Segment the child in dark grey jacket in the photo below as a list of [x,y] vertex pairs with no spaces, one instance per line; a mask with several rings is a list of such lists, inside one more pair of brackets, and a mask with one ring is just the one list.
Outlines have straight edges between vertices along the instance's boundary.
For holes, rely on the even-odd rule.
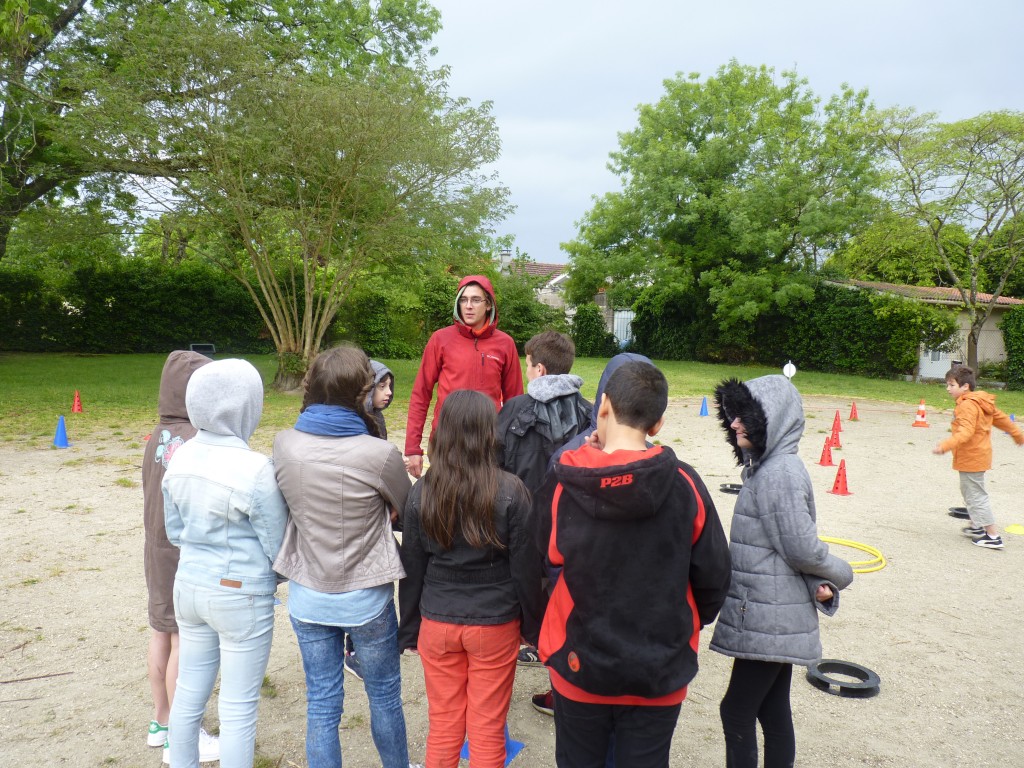
[[765,768],[794,765],[795,740],[790,703],[790,689],[793,664],[805,666],[821,657],[817,610],[832,615],[838,607],[839,591],[851,583],[853,576],[850,564],[830,554],[827,545],[818,538],[812,486],[797,449],[804,427],[803,405],[796,389],[786,377],[774,374],[742,383],[735,379],[725,381],[715,389],[719,417],[741,467],[744,483],[735,506],[729,537],[734,575],[709,648],[735,658],[731,679],[720,709],[725,735],[728,768],[758,768],[756,721],[761,723],[765,746]]

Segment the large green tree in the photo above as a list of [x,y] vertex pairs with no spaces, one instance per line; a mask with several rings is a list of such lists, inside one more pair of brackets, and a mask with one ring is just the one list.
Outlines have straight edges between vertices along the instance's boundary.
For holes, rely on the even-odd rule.
[[[17,218],[31,206],[78,194],[80,181],[96,174],[170,175],[193,167],[195,158],[182,155],[145,130],[155,116],[172,116],[182,101],[199,96],[184,69],[197,61],[187,52],[207,39],[201,29],[211,16],[240,35],[261,34],[261,50],[268,63],[292,62],[305,70],[335,71],[372,68],[380,62],[404,64],[415,59],[439,27],[439,13],[423,0],[75,0],[1,0],[0,5],[0,260],[5,256],[8,237]],[[206,58],[220,79],[213,81],[199,72],[203,87],[228,88],[239,74]]]
[[[977,343],[982,328],[1024,254],[1020,244],[1024,234],[1018,214],[1024,201],[1024,112],[995,112],[952,123],[938,122],[934,116],[905,109],[891,109],[877,114],[877,135],[891,169],[888,191],[895,212],[918,223],[927,233],[930,252],[961,297],[971,320],[967,341],[968,364],[977,368]],[[963,232],[956,248],[950,248],[950,230]],[[981,297],[987,276],[990,299]]]
[[[507,191],[478,168],[496,159],[500,143],[488,105],[476,106],[448,95],[444,74],[393,65],[351,74],[291,71],[239,79],[230,92],[196,100],[164,136],[188,144],[202,163],[176,180],[175,193],[208,217],[224,234],[223,248],[213,256],[248,289],[263,316],[281,361],[274,386],[286,389],[297,385],[308,363],[318,353],[335,316],[353,286],[377,273],[398,281],[424,261],[443,257],[451,248],[483,247],[488,222],[504,213]],[[245,50],[233,52],[244,63]]]
[[581,221],[578,238],[564,246],[572,260],[570,299],[580,303],[605,283],[664,286],[690,291],[711,302],[719,332],[736,343],[744,342],[758,314],[813,295],[801,274],[815,269],[874,209],[877,180],[870,135],[863,129],[868,95],[846,87],[823,105],[795,72],[775,73],[771,68],[744,66],[732,61],[704,80],[698,75],[678,76],[665,82],[665,94],[657,104],[640,106],[637,128],[619,136],[620,149],[611,156],[610,168],[623,178],[623,189],[600,197]]

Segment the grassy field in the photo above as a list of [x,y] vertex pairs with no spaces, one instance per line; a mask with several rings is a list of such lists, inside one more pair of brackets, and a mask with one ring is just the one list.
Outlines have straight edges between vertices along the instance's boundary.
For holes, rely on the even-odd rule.
[[[139,442],[155,423],[158,386],[165,355],[102,355],[0,353],[0,442],[41,446],[52,441],[59,415],[65,415],[70,440],[106,434],[129,442]],[[881,380],[842,375],[799,371],[793,381],[803,394],[886,401],[905,406],[912,419],[918,401],[924,397],[930,411],[953,406],[942,384]],[[711,396],[714,384],[732,375],[744,379],[780,371],[758,366],[731,366],[675,361],[656,361],[668,378],[671,398]],[[300,402],[296,395],[277,393],[268,388],[263,419],[254,444],[265,449],[275,432],[292,424]],[[396,396],[387,418],[393,428],[404,423],[410,390],[418,367],[418,360],[385,361],[396,375]],[[592,399],[606,359],[578,359],[573,370],[584,379],[583,394]],[[1008,413],[1024,414],[1024,392],[999,392],[999,406]],[[266,383],[272,380],[277,365],[274,355],[243,356],[259,369]],[[71,414],[74,391],[80,391],[84,413]]]

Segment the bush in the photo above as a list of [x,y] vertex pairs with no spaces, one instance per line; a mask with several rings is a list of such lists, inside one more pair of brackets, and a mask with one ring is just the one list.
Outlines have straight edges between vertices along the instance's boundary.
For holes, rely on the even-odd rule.
[[60,288],[30,279],[21,268],[0,267],[0,348],[11,351],[75,351],[112,353],[157,352],[186,348],[192,342],[214,343],[221,352],[265,352],[272,349],[264,334],[264,324],[248,292],[232,278],[214,266],[192,260],[176,264],[146,259],[127,259],[113,264],[84,266],[72,271]]
[[1002,332],[1005,346],[1007,351],[1006,380],[1008,389],[1019,390],[1024,390],[1024,306],[1018,306],[1008,311],[999,326]]
[[610,357],[618,351],[614,335],[606,330],[602,311],[596,304],[588,303],[578,306],[572,322],[571,333],[576,349],[576,356],[581,357]]

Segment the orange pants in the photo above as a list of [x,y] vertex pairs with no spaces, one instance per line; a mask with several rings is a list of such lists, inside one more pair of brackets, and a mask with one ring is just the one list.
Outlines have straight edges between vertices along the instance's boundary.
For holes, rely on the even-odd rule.
[[520,638],[519,620],[499,625],[461,625],[436,622],[423,617],[418,640],[418,649],[423,668],[428,705],[429,725],[426,748],[426,768],[456,768],[459,763],[459,753],[467,734],[470,744],[470,768],[503,768],[505,759],[504,730],[510,703]]

